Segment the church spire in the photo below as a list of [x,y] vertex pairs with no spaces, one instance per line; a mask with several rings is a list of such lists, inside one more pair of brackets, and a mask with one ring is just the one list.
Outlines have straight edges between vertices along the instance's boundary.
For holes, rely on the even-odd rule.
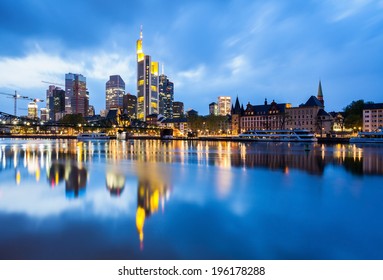
[[319,80],[318,91],[317,95],[317,99],[322,103],[323,106],[324,104],[323,93],[322,91],[321,80]]

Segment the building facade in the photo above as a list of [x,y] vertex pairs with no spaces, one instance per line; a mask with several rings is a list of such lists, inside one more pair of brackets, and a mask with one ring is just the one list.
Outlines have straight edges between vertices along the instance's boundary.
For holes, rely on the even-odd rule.
[[307,102],[297,107],[293,107],[286,110],[287,123],[286,128],[291,129],[305,129],[317,134],[317,135],[324,136],[332,132],[333,128],[333,124],[334,120],[332,116],[324,110],[324,101],[321,83],[319,80],[318,91],[317,96],[311,96],[307,101]]
[[144,54],[142,46],[142,30],[140,31],[140,37],[137,41],[136,45],[137,63],[137,117],[139,120],[146,121],[146,116],[159,113],[159,87],[158,71],[159,66],[158,62],[152,61],[150,56]]
[[332,132],[333,124],[333,117],[324,110],[324,102],[321,82],[319,82],[317,97],[311,96],[307,101],[307,102],[297,107],[292,107],[290,103],[286,103],[278,104],[274,101],[269,104],[266,99],[263,105],[254,105],[248,104],[245,109],[239,104],[238,97],[231,111],[232,131],[234,135],[249,130],[258,130],[262,129],[266,130],[285,129],[305,129],[320,135],[323,136]]
[[[52,121],[56,121],[60,119],[65,115],[66,107],[66,92],[62,89],[51,84],[46,92],[46,106],[48,117],[47,115],[48,120]],[[59,114],[57,118],[56,114]]]
[[86,77],[80,74],[69,73],[65,75],[65,114],[80,114],[84,117],[88,115],[89,98],[89,94],[86,87]]
[[383,103],[378,103],[374,104],[367,104],[364,106],[363,113],[363,131],[367,132],[371,132],[376,131],[383,128]]
[[41,121],[45,122],[48,121],[48,109],[46,108],[41,108],[40,111],[40,117]]
[[106,83],[106,110],[108,110],[112,108],[123,108],[123,97],[125,93],[125,83],[122,78],[118,75],[111,75],[109,79]]
[[214,102],[213,102],[209,104],[209,114],[212,115],[217,116],[218,114],[218,104]]
[[218,115],[224,116],[226,115],[230,115],[231,113],[231,97],[227,96],[219,96],[218,99]]
[[[274,100],[269,105],[266,99],[264,105],[251,105],[249,102],[247,105],[240,120],[239,128],[241,132],[249,130],[256,130],[263,129],[267,130],[284,129],[286,124],[286,109],[291,107],[291,104],[287,103],[277,104]],[[235,129],[233,126],[233,130]]]
[[51,116],[52,114],[52,118],[49,120],[57,121],[61,119],[65,114],[65,91],[60,88],[56,88],[53,92],[53,94],[51,98],[50,99],[50,103],[51,105],[49,109],[50,115]]
[[124,95],[123,100],[123,114],[127,114],[130,117],[134,119],[138,118],[137,117],[137,98],[136,96],[129,93],[128,93]]
[[38,117],[38,106],[36,102],[30,102],[28,105],[28,118],[31,119],[37,119]]
[[180,118],[184,117],[184,106],[183,102],[175,101],[173,103],[173,118]]
[[173,82],[170,81],[166,75],[162,74],[159,77],[159,114],[160,114],[169,119],[173,119],[173,111],[174,91],[174,86]]

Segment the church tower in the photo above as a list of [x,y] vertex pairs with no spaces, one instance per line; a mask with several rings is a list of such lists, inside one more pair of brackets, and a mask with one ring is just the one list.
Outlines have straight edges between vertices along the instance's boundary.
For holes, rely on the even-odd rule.
[[322,104],[324,106],[323,92],[322,91],[321,81],[319,81],[318,89],[317,98]]

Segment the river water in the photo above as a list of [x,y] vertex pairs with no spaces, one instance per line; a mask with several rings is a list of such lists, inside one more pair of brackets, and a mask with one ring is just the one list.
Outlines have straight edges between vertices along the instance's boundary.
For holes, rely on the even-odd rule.
[[40,140],[0,139],[0,259],[198,259],[383,259],[383,145],[337,145],[273,143],[253,143],[143,140],[86,142],[74,140]]

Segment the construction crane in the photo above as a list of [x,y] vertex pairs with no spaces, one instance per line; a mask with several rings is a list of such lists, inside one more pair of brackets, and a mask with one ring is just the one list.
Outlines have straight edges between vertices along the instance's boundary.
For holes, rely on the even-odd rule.
[[64,84],[52,82],[46,81],[42,81],[40,82],[44,83],[57,86],[66,86]]
[[9,96],[9,98],[13,98],[14,100],[14,116],[18,116],[16,115],[17,111],[17,99],[32,100],[30,101],[37,102],[44,102],[44,100],[40,99],[35,99],[27,96],[23,96],[18,94],[16,90],[14,94],[7,93],[1,92],[0,93],[0,94]]

